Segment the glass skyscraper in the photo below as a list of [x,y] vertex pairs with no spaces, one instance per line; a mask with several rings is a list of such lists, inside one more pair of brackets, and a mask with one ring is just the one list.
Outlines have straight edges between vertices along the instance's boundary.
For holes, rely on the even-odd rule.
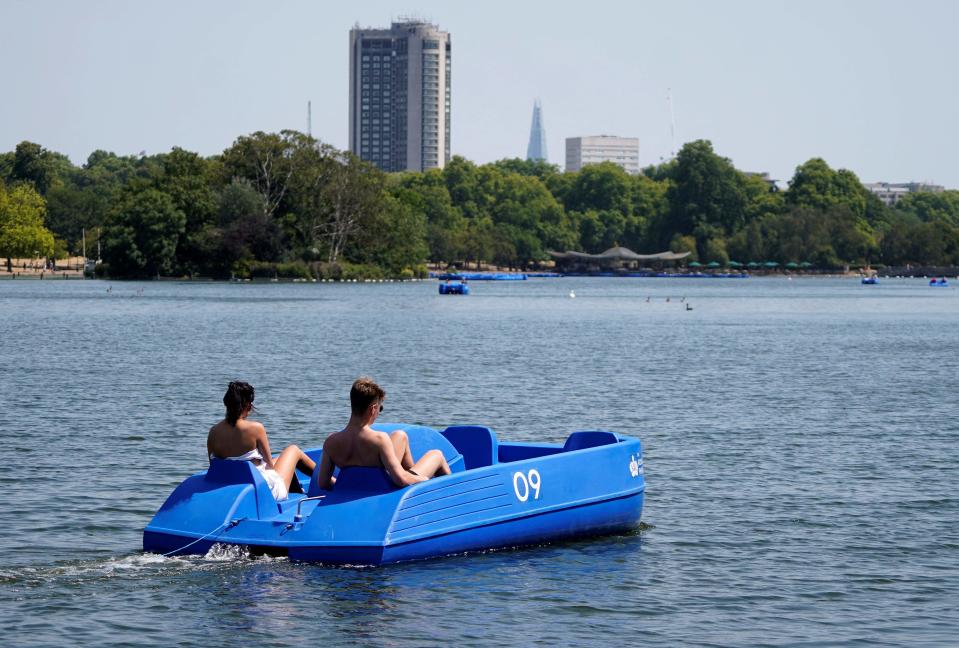
[[444,167],[450,158],[451,42],[449,33],[432,24],[418,21],[393,22],[390,29],[366,29],[355,26],[350,33],[350,151],[362,159],[371,162],[384,171],[424,170]]
[[548,161],[546,138],[545,128],[543,124],[541,104],[538,98],[534,103],[530,135],[527,153],[527,160],[535,160]]

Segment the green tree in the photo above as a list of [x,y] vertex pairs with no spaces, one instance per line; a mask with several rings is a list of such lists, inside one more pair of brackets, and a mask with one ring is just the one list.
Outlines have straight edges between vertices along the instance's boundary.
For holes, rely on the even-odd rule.
[[765,222],[775,218],[775,215],[768,215],[751,221],[743,228],[739,230],[729,237],[727,241],[727,250],[731,258],[744,263],[751,261],[760,261],[769,257],[766,248],[766,243],[763,230]]
[[80,188],[71,182],[55,186],[48,190],[46,197],[47,207],[47,225],[55,235],[69,243],[68,247],[78,252],[82,249],[81,238],[85,230],[88,235],[94,234],[93,230],[103,224],[109,205],[93,190]]
[[717,262],[724,266],[728,264],[729,260],[725,238],[718,236],[706,240],[704,246],[704,253],[702,257],[706,262]]
[[619,166],[611,162],[587,165],[576,174],[572,185],[565,199],[566,209],[584,212],[589,210],[604,211],[615,210],[625,217],[632,214],[632,183],[629,175]]
[[487,180],[494,179],[485,189],[493,198],[490,210],[494,225],[498,226],[494,233],[494,239],[511,243],[508,247],[500,245],[501,250],[511,249],[512,258],[509,265],[518,266],[544,260],[547,256],[545,249],[558,247],[569,240],[568,232],[573,230],[561,206],[538,177],[509,173],[496,175],[483,175]]
[[897,212],[910,215],[923,222],[940,222],[959,226],[959,190],[949,190],[937,193],[929,192],[918,192],[908,193],[899,200],[895,206]]
[[729,160],[714,153],[711,143],[704,139],[684,144],[677,157],[668,192],[670,207],[668,226],[658,225],[660,241],[677,233],[685,235],[694,233],[704,225],[721,228],[724,233],[729,234],[741,229],[746,223],[746,204],[745,179],[733,166]]
[[152,276],[170,272],[174,266],[177,247],[186,225],[186,216],[176,208],[174,201],[169,195],[155,189],[147,189],[139,192],[131,192],[124,196],[109,218],[103,234],[104,259],[109,263],[111,273],[121,277]]
[[834,170],[821,158],[813,158],[797,168],[784,197],[787,205],[798,207],[808,207],[824,211],[841,205],[846,207],[858,218],[865,218],[868,199],[868,192],[853,172],[844,169]]
[[282,229],[276,221],[267,215],[264,196],[254,188],[248,180],[236,177],[223,191],[220,197],[218,224],[222,233],[224,260],[231,265],[240,260],[256,260],[272,262],[279,261],[284,254],[285,242]]
[[457,206],[467,218],[473,218],[482,215],[481,208],[485,201],[479,187],[479,173],[476,165],[459,156],[453,156],[450,162],[443,168],[443,177],[453,204]]
[[669,181],[675,178],[677,162],[676,158],[668,160],[657,165],[651,165],[646,167],[641,170],[641,174],[645,177],[658,182],[664,182]]
[[952,266],[959,265],[959,227],[939,220],[922,221],[912,213],[896,211],[888,227],[883,233],[880,241],[881,259],[887,265]]
[[208,229],[216,219],[219,200],[216,184],[221,173],[217,162],[202,158],[198,154],[176,147],[169,153],[157,156],[163,172],[155,179],[154,187],[171,197],[176,209],[184,214],[186,219],[184,233],[178,246],[177,265],[180,270],[189,273],[195,272],[207,264],[206,255],[210,252],[206,249]]
[[318,224],[315,231],[316,238],[322,238],[328,241],[328,263],[336,263],[352,239],[366,228],[374,225],[376,216],[382,212],[386,194],[384,190],[384,174],[374,166],[350,154],[345,154],[345,159],[334,167],[332,176],[320,189],[322,193],[321,202],[324,206],[325,220]]
[[426,217],[418,207],[414,193],[408,189],[400,189],[394,194],[387,194],[382,197],[381,209],[371,215],[371,221],[356,237],[350,246],[348,256],[351,260],[363,263],[372,263],[395,275],[402,274],[404,270],[411,271],[426,260],[428,254]]
[[156,158],[121,157],[98,149],[90,155],[83,166],[61,170],[57,176],[58,180],[47,191],[47,223],[56,236],[67,240],[74,253],[79,253],[82,248],[82,231],[86,231],[87,242],[96,237],[96,231],[104,225],[113,207],[117,203],[124,188],[155,186],[158,177],[162,176],[162,167],[156,162]]
[[292,198],[289,194],[295,183],[297,171],[302,169],[301,163],[305,157],[310,158],[317,145],[316,139],[295,131],[284,130],[279,133],[266,133],[259,131],[247,136],[241,136],[221,156],[223,174],[226,182],[235,177],[247,179],[264,198],[264,209],[267,216],[273,217]]
[[56,180],[58,165],[62,165],[62,160],[58,160],[57,156],[48,151],[38,144],[26,140],[17,145],[9,180],[13,182],[21,181],[31,183],[40,194],[45,194]]
[[9,190],[0,182],[0,257],[6,258],[7,272],[12,272],[12,257],[25,258],[48,257],[54,254],[54,236],[44,225],[45,201],[31,186],[26,184],[16,185]]
[[656,222],[660,222],[667,216],[669,211],[668,190],[670,185],[669,181],[657,181],[641,174],[632,177],[632,189],[631,194],[632,214],[627,223],[623,237],[624,245],[639,251],[656,252],[657,242],[652,240],[650,233]]
[[505,173],[526,176],[536,177],[545,183],[549,177],[559,174],[559,167],[543,160],[529,160],[517,158],[505,159],[492,163],[496,168]]
[[749,223],[762,218],[783,213],[785,206],[784,193],[773,187],[762,177],[756,175],[742,174],[744,196],[745,200],[745,223]]
[[467,223],[459,209],[453,205],[441,171],[431,170],[426,172],[408,174],[400,180],[400,186],[395,192],[411,209],[424,215],[427,223],[428,256],[431,261],[451,263],[465,259],[464,246]]
[[689,252],[690,256],[685,259],[689,262],[698,261],[697,241],[695,237],[691,235],[684,235],[677,232],[670,241],[669,246],[670,250],[678,253]]
[[4,153],[0,153],[0,182],[7,183],[11,182],[12,178],[11,176],[15,161],[15,152],[6,152]]
[[477,269],[481,267],[481,263],[492,259],[494,244],[494,225],[488,216],[468,219],[467,230],[464,239],[465,261],[475,261]]

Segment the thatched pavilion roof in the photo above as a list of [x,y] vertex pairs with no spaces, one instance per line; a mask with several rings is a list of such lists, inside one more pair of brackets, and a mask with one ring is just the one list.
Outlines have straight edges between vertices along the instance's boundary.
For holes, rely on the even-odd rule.
[[562,252],[548,251],[555,260],[576,260],[601,262],[606,261],[674,261],[683,259],[689,256],[691,252],[683,252],[679,253],[668,251],[651,254],[638,254],[627,248],[620,246],[615,246],[599,254],[589,254],[581,252],[571,251]]

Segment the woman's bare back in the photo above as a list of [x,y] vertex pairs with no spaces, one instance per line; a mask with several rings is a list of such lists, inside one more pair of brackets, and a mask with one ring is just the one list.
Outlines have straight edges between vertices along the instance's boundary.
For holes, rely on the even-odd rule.
[[208,437],[208,451],[219,458],[237,457],[257,448],[257,442],[261,434],[265,434],[265,430],[260,423],[243,419],[238,420],[235,426],[224,419],[217,423],[210,429]]

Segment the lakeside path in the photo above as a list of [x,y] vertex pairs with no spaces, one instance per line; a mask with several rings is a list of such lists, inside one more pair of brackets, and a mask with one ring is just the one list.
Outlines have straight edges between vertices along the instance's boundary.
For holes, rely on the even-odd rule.
[[12,272],[7,271],[6,258],[0,262],[0,279],[34,278],[39,279],[54,278],[58,279],[69,278],[82,278],[84,259],[80,256],[75,256],[56,262],[56,270],[46,267],[44,259],[11,259]]

